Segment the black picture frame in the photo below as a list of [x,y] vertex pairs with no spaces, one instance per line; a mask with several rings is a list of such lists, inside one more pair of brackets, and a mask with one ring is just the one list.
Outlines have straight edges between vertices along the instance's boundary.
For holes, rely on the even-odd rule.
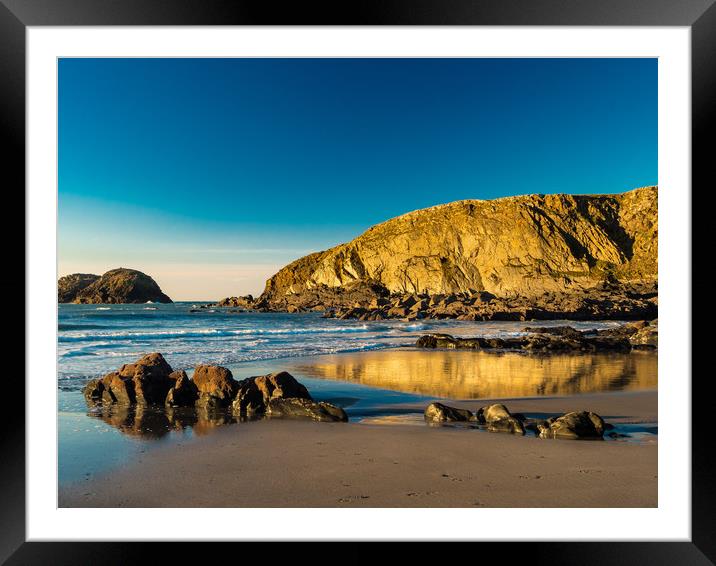
[[[4,174],[6,190],[17,191],[25,182],[25,35],[27,26],[157,25],[442,25],[686,26],[691,28],[692,54],[692,183],[705,186],[714,167],[709,142],[716,98],[716,0],[427,0],[379,0],[344,3],[288,3],[279,7],[269,2],[213,0],[0,0],[0,120],[6,145]],[[508,552],[503,543],[487,543],[510,558],[508,563],[591,564],[710,564],[716,562],[716,483],[712,470],[716,462],[707,420],[712,412],[709,394],[711,375],[692,381],[692,542],[589,542],[571,543],[539,542],[512,544]],[[148,543],[25,542],[25,406],[16,390],[4,409],[10,412],[1,437],[0,466],[0,558],[11,564],[127,564],[137,556],[148,557]],[[184,562],[188,557],[186,544],[158,543],[150,546],[161,553],[163,561]],[[697,282],[692,288],[695,295],[706,284]],[[541,536],[542,528],[530,529],[530,536]]]

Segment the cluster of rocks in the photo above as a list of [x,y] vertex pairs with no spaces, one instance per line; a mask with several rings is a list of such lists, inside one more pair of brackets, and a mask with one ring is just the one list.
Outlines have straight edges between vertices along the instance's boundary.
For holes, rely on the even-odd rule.
[[483,337],[467,338],[457,338],[448,334],[435,333],[424,335],[417,340],[416,346],[422,348],[468,349],[479,350],[485,349],[508,350],[520,350],[536,352],[575,351],[618,351],[627,352],[633,349],[656,349],[658,340],[658,322],[639,321],[634,323],[628,323],[612,329],[579,331],[569,326],[547,327],[527,327],[522,330],[528,334],[524,336],[504,338],[487,338]]
[[240,381],[234,379],[230,370],[220,366],[198,365],[191,380],[183,370],[174,371],[160,353],[151,353],[144,356],[135,363],[123,365],[120,369],[88,383],[82,391],[89,404],[134,406],[163,406],[169,408],[189,407],[209,411],[228,411],[240,418],[274,417],[305,418],[326,422],[333,421],[347,422],[348,418],[344,410],[328,403],[315,401],[306,388],[286,371],[262,376],[250,377]]
[[451,319],[475,321],[514,321],[567,319],[574,320],[621,320],[652,319],[658,316],[658,292],[655,284],[625,284],[606,282],[590,288],[565,292],[546,292],[538,297],[515,296],[500,297],[485,291],[474,291],[446,294],[391,293],[380,284],[359,281],[340,287],[328,287],[323,285],[278,297],[229,297],[201,308],[229,307],[266,312],[323,312],[325,318],[350,319],[369,321],[395,319],[410,321],[425,319]]
[[215,303],[211,303],[201,307],[205,308],[220,307],[229,307],[247,309],[254,309],[255,298],[251,294],[238,297],[234,296],[225,298]]
[[528,429],[541,438],[594,439],[603,439],[604,432],[613,428],[595,413],[586,411],[567,413],[544,420],[540,419],[530,419],[519,413],[512,414],[504,404],[493,404],[479,408],[476,412],[452,407],[439,403],[432,403],[425,409],[424,418],[429,423],[446,423],[457,422],[474,423],[484,427],[491,432],[503,432],[524,435]]
[[639,284],[625,285],[606,282],[592,288],[562,292],[547,292],[537,297],[516,296],[499,297],[484,291],[473,291],[464,293],[427,295],[419,294],[393,294],[372,299],[370,303],[345,305],[337,308],[328,308],[325,316],[343,319],[373,320],[400,319],[409,321],[423,319],[451,319],[475,321],[514,321],[566,319],[575,320],[619,320],[652,319],[658,315],[658,298],[656,286]]
[[292,293],[277,297],[264,295],[255,298],[251,295],[224,298],[217,302],[206,305],[201,308],[229,307],[246,309],[261,312],[323,312],[343,308],[347,305],[370,305],[375,299],[389,297],[390,293],[385,287],[377,283],[358,281],[338,287],[331,287],[324,285],[318,285],[312,288],[303,290],[298,293]]
[[658,318],[650,321],[638,321],[626,324],[616,328],[603,330],[599,331],[599,335],[607,337],[607,336],[622,337],[628,339],[633,349],[656,349],[658,346]]

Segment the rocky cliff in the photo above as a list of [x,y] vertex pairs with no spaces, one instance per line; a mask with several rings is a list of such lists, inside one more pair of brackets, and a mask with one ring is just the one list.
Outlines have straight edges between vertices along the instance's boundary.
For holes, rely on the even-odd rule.
[[79,292],[98,280],[101,276],[93,274],[85,274],[77,273],[61,277],[58,281],[58,303],[69,303],[73,301]]
[[171,299],[163,293],[157,283],[149,276],[139,271],[125,268],[119,268],[108,271],[101,276],[89,274],[73,274],[60,278],[58,282],[58,302],[65,303],[110,304],[155,302],[162,303],[172,303]]
[[464,200],[415,211],[376,225],[352,241],[296,260],[270,278],[258,304],[279,304],[291,295],[314,294],[318,291],[352,287],[359,283],[380,286],[395,294],[437,295],[486,291],[500,297],[537,297],[550,292],[562,293],[589,289],[605,283],[657,283],[657,186],[636,189],[622,194],[600,195],[528,195],[489,200]]

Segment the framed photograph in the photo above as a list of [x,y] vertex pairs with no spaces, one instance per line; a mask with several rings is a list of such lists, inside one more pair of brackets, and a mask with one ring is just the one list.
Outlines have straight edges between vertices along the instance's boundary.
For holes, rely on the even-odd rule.
[[553,564],[594,563],[711,564],[716,556],[712,462],[706,431],[708,384],[691,378],[691,186],[704,176],[716,80],[716,11],[711,0],[611,2],[375,2],[345,14],[333,7],[304,6],[278,11],[243,2],[135,3],[1,0],[3,121],[13,185],[26,187],[26,363],[24,396],[8,396],[9,424],[3,437],[1,551],[8,564],[127,563],[143,550],[132,542],[162,541],[165,559],[182,560],[174,541],[431,541],[514,542],[510,556]]

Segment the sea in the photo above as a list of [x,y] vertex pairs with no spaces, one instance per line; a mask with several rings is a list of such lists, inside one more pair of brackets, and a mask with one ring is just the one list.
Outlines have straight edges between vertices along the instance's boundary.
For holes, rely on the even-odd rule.
[[[358,321],[323,318],[320,313],[258,313],[211,307],[209,303],[179,302],[170,304],[94,305],[59,304],[58,315],[58,466],[60,483],[81,481],[114,466],[122,465],[151,446],[187,441],[228,422],[204,422],[191,418],[169,420],[163,411],[88,407],[80,391],[86,383],[150,352],[160,352],[174,369],[185,369],[189,375],[198,363],[228,366],[236,379],[286,370],[304,384],[315,398],[343,406],[352,421],[421,423],[421,415],[415,412],[415,404],[438,398],[473,399],[577,394],[593,392],[657,389],[657,354],[561,354],[541,356],[513,353],[417,350],[413,345],[424,333],[441,332],[460,336],[509,337],[523,335],[525,326],[551,326],[568,324],[581,330],[615,327],[620,321],[591,321],[485,322],[421,320]],[[652,434],[654,430],[633,430],[631,435]]]

